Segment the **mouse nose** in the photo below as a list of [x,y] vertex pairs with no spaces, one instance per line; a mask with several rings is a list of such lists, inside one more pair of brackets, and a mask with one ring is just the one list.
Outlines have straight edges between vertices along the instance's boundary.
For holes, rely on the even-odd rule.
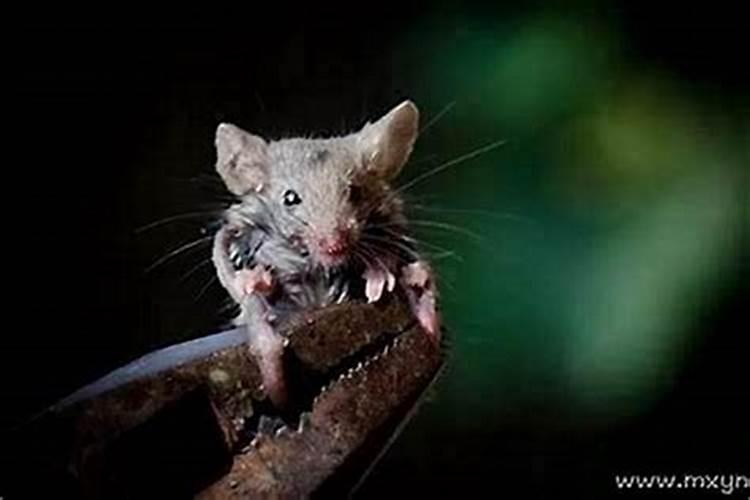
[[349,248],[350,244],[349,232],[347,230],[339,228],[330,236],[326,237],[320,239],[319,244],[322,252],[331,257],[340,257],[344,255]]

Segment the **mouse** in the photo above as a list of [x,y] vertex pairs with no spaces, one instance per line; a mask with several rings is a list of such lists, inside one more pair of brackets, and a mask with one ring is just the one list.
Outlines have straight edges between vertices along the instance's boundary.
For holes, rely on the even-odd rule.
[[282,359],[288,341],[278,331],[278,323],[288,314],[348,301],[377,302],[388,294],[403,292],[419,325],[436,345],[440,344],[442,323],[438,309],[438,293],[435,274],[429,262],[418,252],[404,209],[404,201],[393,183],[411,156],[419,131],[419,110],[411,100],[404,101],[379,118],[346,135],[313,138],[294,137],[271,140],[226,122],[218,125],[215,136],[216,170],[235,201],[222,212],[219,228],[213,237],[212,258],[218,280],[240,309],[233,322],[246,328],[249,349],[260,369],[264,393],[275,406],[284,407],[289,397]]

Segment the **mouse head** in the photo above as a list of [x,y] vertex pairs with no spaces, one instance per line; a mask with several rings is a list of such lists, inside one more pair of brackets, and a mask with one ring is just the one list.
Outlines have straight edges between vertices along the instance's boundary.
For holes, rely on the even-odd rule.
[[291,138],[270,142],[230,124],[219,124],[216,135],[217,161],[216,168],[230,191],[244,201],[261,201],[272,221],[271,227],[321,266],[332,267],[342,264],[350,257],[361,233],[371,219],[399,209],[389,184],[409,158],[418,134],[419,109],[410,101],[405,101],[374,123],[368,123],[358,132],[346,136],[320,139]]

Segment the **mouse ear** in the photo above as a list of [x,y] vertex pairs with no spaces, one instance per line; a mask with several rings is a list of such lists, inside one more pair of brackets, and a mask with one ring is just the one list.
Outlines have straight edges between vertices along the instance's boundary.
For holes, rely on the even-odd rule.
[[260,191],[265,183],[267,163],[266,151],[267,145],[263,139],[247,132],[231,124],[223,123],[217,127],[215,142],[217,157],[216,169],[231,193],[240,196],[252,191]]
[[375,123],[367,123],[358,134],[358,145],[364,157],[364,164],[366,169],[383,178],[388,179],[395,177],[409,158],[418,134],[419,112],[415,104],[408,100],[398,105]]

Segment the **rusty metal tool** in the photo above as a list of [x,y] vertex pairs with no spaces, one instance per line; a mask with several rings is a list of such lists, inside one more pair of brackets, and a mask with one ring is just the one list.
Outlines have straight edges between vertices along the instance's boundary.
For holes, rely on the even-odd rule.
[[443,349],[434,345],[413,319],[403,299],[396,296],[376,304],[355,303],[338,305],[297,315],[281,327],[290,336],[285,358],[291,391],[291,405],[281,413],[264,398],[257,366],[244,344],[245,331],[235,329],[155,351],[115,371],[53,405],[11,436],[12,465],[5,497],[152,498],[274,498],[337,497],[349,495],[363,479],[409,417],[444,365]]

